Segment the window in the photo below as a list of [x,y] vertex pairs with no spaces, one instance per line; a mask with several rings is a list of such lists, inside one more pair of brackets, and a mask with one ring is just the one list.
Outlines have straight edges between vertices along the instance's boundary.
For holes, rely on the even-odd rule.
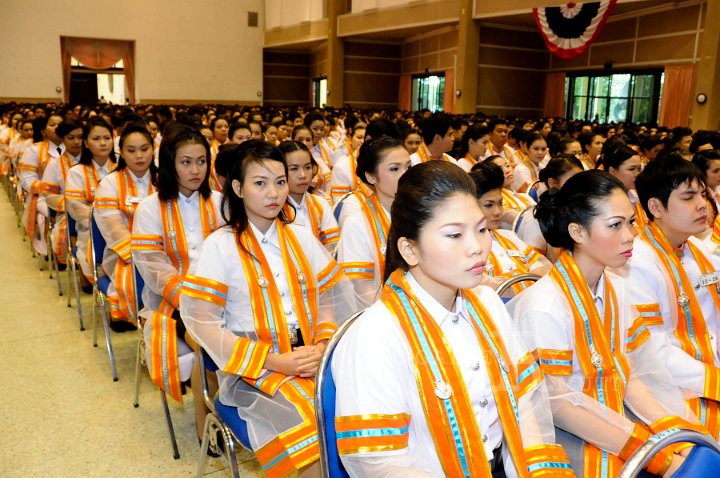
[[317,79],[313,79],[313,89],[312,87],[313,96],[312,101],[313,107],[321,108],[326,106],[327,102],[327,78],[319,78]]
[[445,79],[444,75],[427,75],[429,76],[414,77],[412,80],[412,107],[413,111],[428,109],[432,112],[442,111],[443,107],[443,99],[444,95]]
[[609,73],[605,74],[568,76],[566,80],[567,116],[579,120],[597,121],[601,123],[618,122],[652,123],[657,121],[664,74],[660,71],[645,72]]

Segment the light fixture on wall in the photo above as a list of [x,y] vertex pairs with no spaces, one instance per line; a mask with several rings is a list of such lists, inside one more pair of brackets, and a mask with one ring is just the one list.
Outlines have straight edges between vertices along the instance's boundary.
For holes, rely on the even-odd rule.
[[455,92],[455,96],[457,97],[461,97],[462,93],[463,92],[459,89],[456,89]]
[[697,95],[696,99],[697,103],[702,105],[702,104],[706,103],[707,99],[707,95],[703,93],[701,93]]
[[258,90],[256,93],[258,97],[262,97],[262,91]]
[[56,93],[61,93],[62,91],[62,87],[58,86],[55,89]]

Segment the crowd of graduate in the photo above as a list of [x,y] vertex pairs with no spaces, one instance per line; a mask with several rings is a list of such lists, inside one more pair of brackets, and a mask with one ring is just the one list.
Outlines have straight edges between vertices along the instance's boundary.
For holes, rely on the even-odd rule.
[[[220,369],[209,385],[225,404],[234,406],[247,427],[250,446],[267,476],[319,476],[318,441],[313,402],[315,375],[329,339],[345,320],[364,309],[339,342],[330,365],[336,386],[336,446],[350,476],[616,477],[626,460],[654,434],[673,428],[688,428],[718,439],[720,432],[720,273],[720,132],[646,125],[600,124],[559,118],[533,119],[364,110],[212,106],[84,106],[0,104],[0,171],[36,255],[52,257],[61,270],[70,257],[78,258],[80,287],[92,295],[97,274],[108,276],[109,327],[116,333],[142,329],[150,378],[176,400],[189,384],[195,404],[198,436],[202,437],[207,412],[202,400],[197,355],[202,347]],[[683,444],[662,449],[647,465],[642,476],[694,476],[696,448]],[[99,265],[91,255],[91,218],[106,244]],[[219,444],[207,452],[215,456],[225,452]]]

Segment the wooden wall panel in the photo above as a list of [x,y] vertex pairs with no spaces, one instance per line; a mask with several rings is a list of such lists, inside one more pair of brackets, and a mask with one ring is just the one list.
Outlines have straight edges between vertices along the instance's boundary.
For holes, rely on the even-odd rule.
[[263,75],[263,102],[267,104],[309,104],[309,88],[311,68],[311,53],[303,51],[278,51],[268,50],[263,53],[264,70]]
[[399,86],[402,61],[402,45],[398,43],[390,43],[351,41],[346,41],[345,46],[344,71],[344,103],[360,108],[379,107],[386,109],[393,109],[397,108]]

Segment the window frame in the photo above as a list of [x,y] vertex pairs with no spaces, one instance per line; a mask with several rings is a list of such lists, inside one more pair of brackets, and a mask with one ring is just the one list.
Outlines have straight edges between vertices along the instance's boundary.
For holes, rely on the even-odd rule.
[[[605,99],[605,121],[598,120],[602,123],[609,123],[612,100],[626,100],[626,112],[625,119],[616,121],[622,123],[632,122],[636,100],[650,100],[650,112],[648,121],[642,121],[638,123],[657,123],[658,119],[664,72],[663,68],[648,68],[643,69],[593,70],[580,70],[566,73],[566,112],[566,117],[583,121],[596,121],[592,115],[594,101],[598,99]],[[615,75],[627,75],[631,75],[625,97],[612,95],[612,81],[608,83],[606,95],[595,95],[595,82],[599,78],[610,78]],[[649,96],[635,96],[634,92],[637,77],[652,76],[652,89]],[[575,79],[587,76],[588,82],[586,94],[575,94]],[[584,98],[584,117],[574,117],[575,98]]]

